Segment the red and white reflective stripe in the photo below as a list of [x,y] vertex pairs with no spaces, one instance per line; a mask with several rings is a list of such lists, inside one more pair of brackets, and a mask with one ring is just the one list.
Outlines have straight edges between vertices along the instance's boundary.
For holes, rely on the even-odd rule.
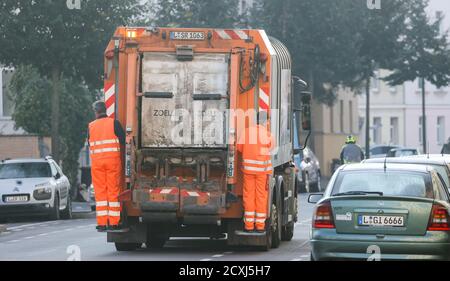
[[229,30],[217,29],[219,30],[215,30],[215,32],[216,36],[220,39],[227,40],[245,40],[249,39],[249,37],[245,30]]
[[120,207],[120,202],[109,202],[109,207],[121,208]]
[[120,212],[118,211],[109,211],[109,216],[112,217],[120,217]]
[[269,111],[270,107],[270,93],[268,88],[263,87],[259,89],[259,111]]
[[106,201],[97,201],[96,204],[97,207],[106,207],[108,206],[108,202]]
[[105,81],[104,85],[105,105],[106,103],[107,112],[107,116],[113,118],[115,117],[115,85],[114,83]]
[[104,216],[108,216],[108,211],[97,211],[96,214],[98,217]]
[[183,190],[182,192],[182,196],[185,197],[210,197],[210,193],[206,192],[189,191]]
[[178,194],[178,189],[176,188],[158,188],[156,189],[151,189],[149,192],[152,194]]

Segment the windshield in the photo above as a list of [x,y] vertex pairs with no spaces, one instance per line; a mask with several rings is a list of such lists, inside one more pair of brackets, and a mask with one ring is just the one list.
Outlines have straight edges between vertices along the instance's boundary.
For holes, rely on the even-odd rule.
[[0,164],[0,179],[10,179],[31,178],[47,178],[51,177],[51,171],[50,167],[48,163],[13,163],[9,164]]
[[373,171],[354,171],[350,172],[344,172],[340,173],[334,186],[332,196],[339,193],[358,192],[380,192],[385,196],[400,196],[426,198],[434,198],[434,196],[431,185],[429,183],[428,175],[423,173],[418,173],[398,171],[389,171],[389,173]]
[[417,155],[417,151],[413,150],[399,150],[395,151],[395,156],[397,157],[410,156]]
[[449,171],[447,167],[442,165],[429,165],[432,166],[437,171],[444,181],[446,185],[447,188],[450,188],[450,181],[448,171]]

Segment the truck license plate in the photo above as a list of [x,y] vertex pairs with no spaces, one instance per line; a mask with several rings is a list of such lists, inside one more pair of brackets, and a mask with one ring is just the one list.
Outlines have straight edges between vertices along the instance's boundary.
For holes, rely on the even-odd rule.
[[173,40],[205,40],[205,33],[201,32],[170,32],[170,39]]

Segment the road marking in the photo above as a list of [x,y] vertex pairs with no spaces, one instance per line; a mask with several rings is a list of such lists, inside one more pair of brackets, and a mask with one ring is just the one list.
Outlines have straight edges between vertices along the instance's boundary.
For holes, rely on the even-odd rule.
[[224,256],[224,254],[220,254],[216,255],[213,255],[212,258],[219,258]]
[[301,261],[301,259],[298,258],[290,260],[296,262],[297,261]]
[[50,234],[47,233],[43,233],[38,235],[39,236],[43,237],[41,236],[46,236]]
[[73,231],[75,229],[71,228],[67,228],[69,229],[65,229],[64,231]]
[[213,259],[202,259],[199,261],[211,261]]
[[308,255],[303,255],[299,257],[303,258],[308,258],[310,256]]
[[20,229],[32,226],[47,226],[48,224],[48,222],[44,222],[42,223],[38,223],[22,225],[17,226],[13,227],[9,227],[6,229],[10,230],[13,230]]
[[0,233],[0,235],[6,235],[12,233],[8,231]]
[[8,243],[16,243],[21,241],[19,240],[10,240],[12,241],[8,241]]
[[23,238],[23,239],[28,240],[35,238],[35,236],[31,236],[27,237]]

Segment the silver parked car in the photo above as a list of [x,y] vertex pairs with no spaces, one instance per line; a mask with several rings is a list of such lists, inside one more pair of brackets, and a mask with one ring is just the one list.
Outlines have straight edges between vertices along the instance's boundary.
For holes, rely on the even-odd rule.
[[49,157],[45,159],[28,159],[6,160],[0,162],[0,217],[7,218],[15,216],[47,216],[50,220],[67,219],[71,219],[72,215],[70,192],[70,184],[68,179],[63,173],[61,169],[53,159]]

